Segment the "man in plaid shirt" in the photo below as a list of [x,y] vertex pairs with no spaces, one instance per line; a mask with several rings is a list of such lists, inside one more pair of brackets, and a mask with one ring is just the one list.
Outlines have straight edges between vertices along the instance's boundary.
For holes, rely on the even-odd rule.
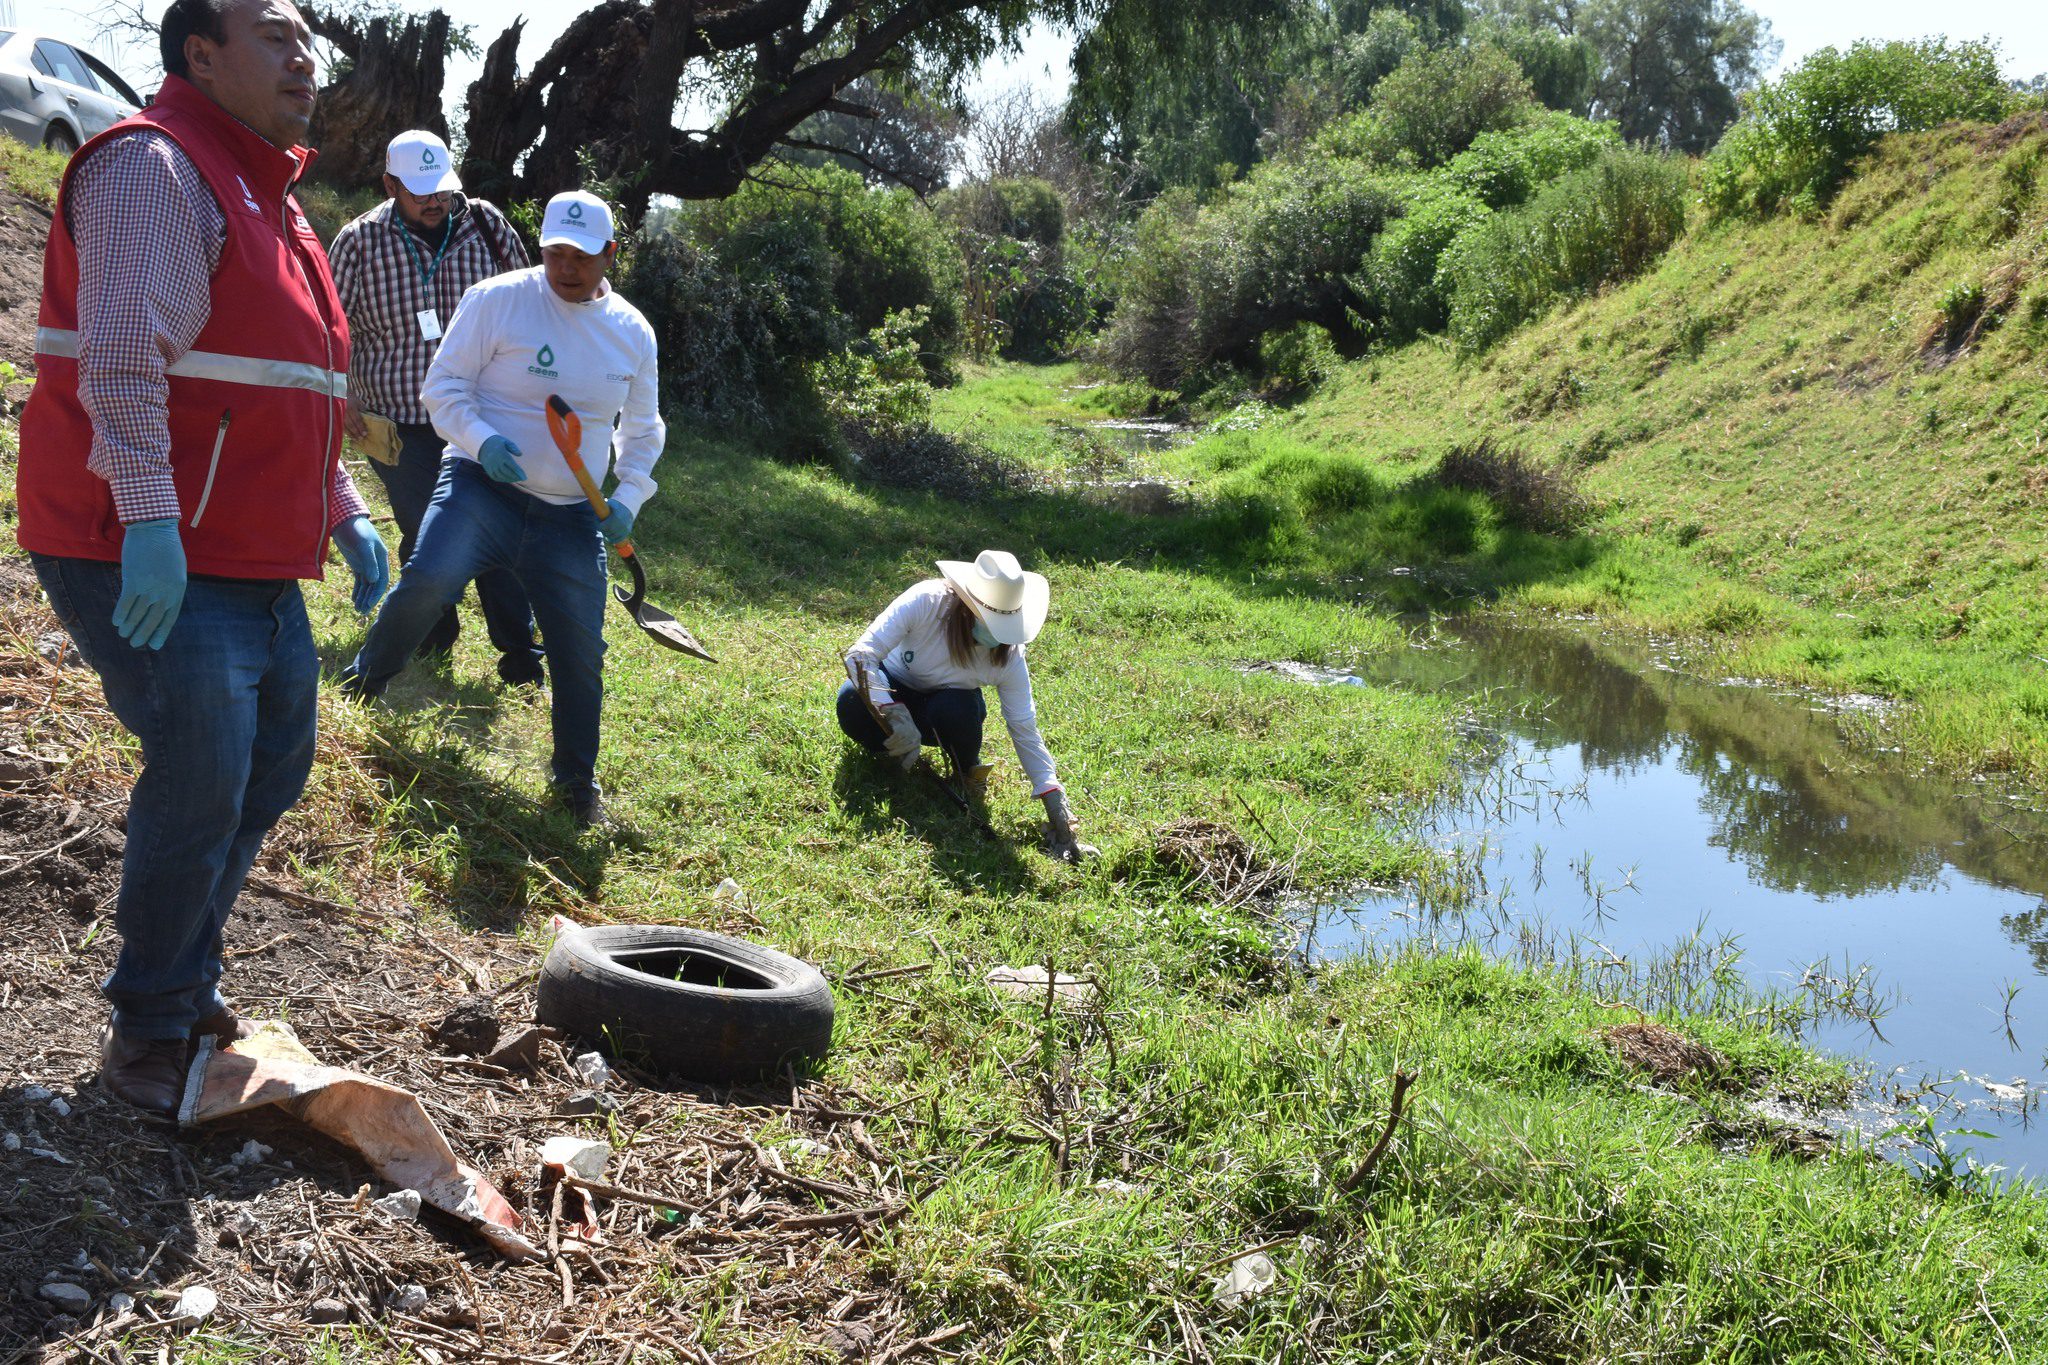
[[[384,485],[401,532],[401,563],[413,555],[420,524],[438,482],[445,444],[432,427],[419,395],[429,364],[465,290],[482,279],[530,265],[524,247],[501,211],[484,200],[464,197],[446,143],[430,131],[409,131],[394,137],[387,148],[386,201],[340,229],[329,251],[336,285],[350,324],[352,348],[347,430],[372,455],[372,466]],[[498,674],[509,685],[538,684],[545,680],[530,605],[515,576],[495,569],[475,581],[489,636],[499,653]],[[421,656],[452,651],[460,625],[452,604],[419,648]]]

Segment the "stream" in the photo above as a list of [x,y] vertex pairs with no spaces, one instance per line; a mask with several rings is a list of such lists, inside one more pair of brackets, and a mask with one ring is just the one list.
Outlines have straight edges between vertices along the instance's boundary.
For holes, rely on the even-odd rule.
[[1930,772],[1890,746],[1877,699],[1824,697],[1748,680],[1693,675],[1668,642],[1619,639],[1569,624],[1439,621],[1402,648],[1368,659],[1357,676],[1281,664],[1304,682],[1382,684],[1469,698],[1479,764],[1463,797],[1417,816],[1417,833],[1446,853],[1447,873],[1426,885],[1377,890],[1314,911],[1305,929],[1307,951],[1323,959],[1419,939],[1441,948],[1469,942],[1496,956],[1559,970],[1602,995],[1647,1006],[1751,1013],[1821,1050],[1858,1059],[1871,1073],[1863,1101],[1836,1120],[1874,1136],[1905,1120],[1931,1123],[1947,1146],[2018,1177],[2048,1175],[2048,1128],[2035,1122],[2048,1065],[2048,817],[2021,796]]

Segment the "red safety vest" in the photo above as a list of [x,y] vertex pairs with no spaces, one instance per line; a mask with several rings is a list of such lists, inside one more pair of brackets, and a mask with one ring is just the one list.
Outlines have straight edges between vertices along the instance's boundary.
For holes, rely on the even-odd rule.
[[168,76],[151,106],[94,138],[71,160],[49,234],[35,350],[38,374],[21,422],[17,493],[20,545],[34,552],[107,561],[119,560],[123,532],[107,482],[86,467],[93,433],[78,392],[78,255],[66,222],[71,175],[104,141],[142,127],[171,136],[205,178],[226,220],[226,240],[211,282],[211,315],[191,349],[167,369],[170,455],[188,572],[243,579],[320,578],[326,556],[329,490],[340,455],[348,362],[348,330],[321,244],[289,191],[315,155],[307,149],[280,150],[260,137],[186,81]]

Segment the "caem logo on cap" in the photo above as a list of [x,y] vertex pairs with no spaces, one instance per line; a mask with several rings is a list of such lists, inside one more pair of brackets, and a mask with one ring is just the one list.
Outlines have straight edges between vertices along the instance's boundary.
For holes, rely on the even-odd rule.
[[583,216],[583,206],[579,203],[571,203],[567,210],[567,217],[573,221],[580,222]]

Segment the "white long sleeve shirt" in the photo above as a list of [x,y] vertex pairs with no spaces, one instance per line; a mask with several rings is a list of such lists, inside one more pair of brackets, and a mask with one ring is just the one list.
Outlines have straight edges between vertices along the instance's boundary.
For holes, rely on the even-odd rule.
[[878,707],[894,701],[877,666],[902,685],[920,691],[996,686],[1002,715],[1023,770],[1036,797],[1060,788],[1052,758],[1039,732],[1024,646],[1012,646],[1006,663],[998,667],[990,649],[976,644],[967,663],[954,661],[947,641],[946,620],[956,598],[944,579],[930,579],[909,588],[880,613],[845,655],[849,677],[855,676],[857,663],[868,666],[871,698]]
[[644,316],[607,283],[598,298],[582,303],[565,302],[548,285],[540,266],[483,280],[464,293],[430,366],[420,394],[437,432],[449,442],[445,453],[472,459],[491,436],[502,435],[516,446],[526,478],[518,488],[556,505],[583,502],[584,494],[550,436],[545,414],[547,397],[558,394],[577,414],[582,425],[579,456],[600,485],[609,467],[619,478],[614,495],[636,514],[657,489],[650,472],[662,452],[667,432],[658,406],[657,341]]

